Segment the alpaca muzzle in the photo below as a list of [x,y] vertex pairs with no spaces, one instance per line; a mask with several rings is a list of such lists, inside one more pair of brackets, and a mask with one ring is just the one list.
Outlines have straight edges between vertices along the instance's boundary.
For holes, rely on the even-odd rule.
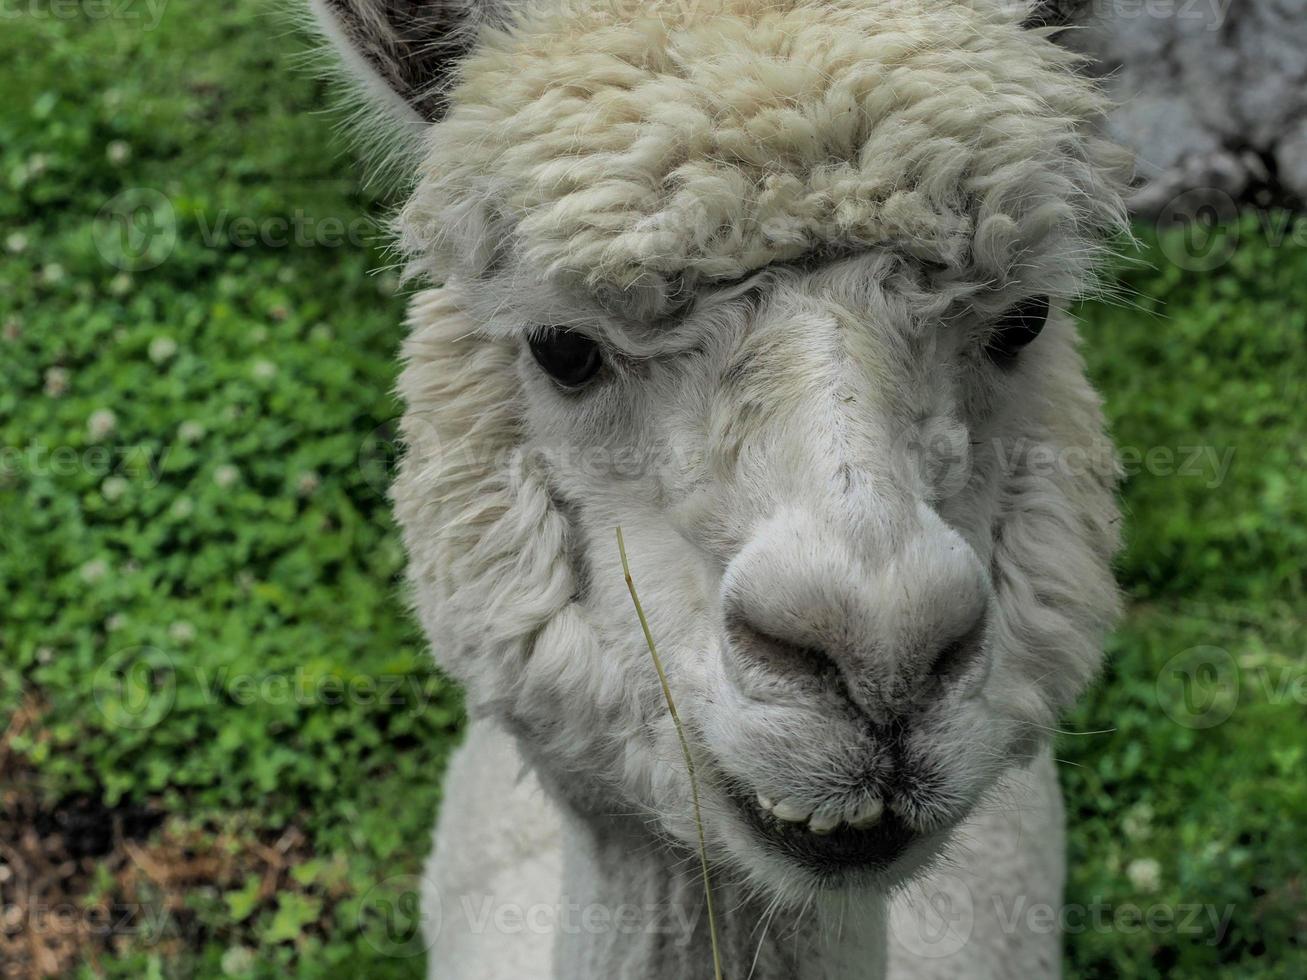
[[723,599],[728,674],[746,695],[767,699],[786,694],[800,698],[808,692],[836,689],[854,715],[877,728],[909,724],[938,705],[974,696],[983,684],[989,661],[987,638],[991,589],[973,552],[956,533],[937,521],[910,534],[892,554],[879,558],[874,550],[850,545],[848,536],[831,532],[839,525],[792,510],[769,523],[732,564],[726,576]]

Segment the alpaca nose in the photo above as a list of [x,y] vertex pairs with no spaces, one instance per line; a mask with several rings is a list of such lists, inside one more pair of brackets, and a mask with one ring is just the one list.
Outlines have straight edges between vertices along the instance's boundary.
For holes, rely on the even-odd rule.
[[952,529],[934,528],[914,536],[873,570],[832,533],[813,538],[816,528],[797,526],[791,518],[757,536],[729,566],[723,589],[723,611],[727,642],[725,654],[731,678],[748,694],[765,701],[837,689],[868,718],[880,724],[917,714],[943,699],[964,697],[976,690],[985,675],[989,588],[975,555]]
[[[742,610],[736,609],[727,614],[728,632],[732,646],[776,674],[787,673],[797,676],[808,675],[819,678],[840,671],[842,661],[848,659],[840,652],[813,646],[805,631],[797,631],[795,636],[780,635],[772,627],[753,624]],[[911,695],[914,688],[930,680],[946,680],[963,672],[980,653],[986,619],[982,615],[959,637],[946,641],[936,649],[926,648],[919,655],[877,658],[868,673],[889,675],[897,673],[898,677],[886,676],[885,680],[899,680],[903,695]],[[902,661],[897,671],[891,670],[895,660]]]
[[749,672],[753,688],[776,693],[788,684],[795,692],[827,685],[839,686],[866,715],[881,723],[919,712],[935,701],[950,694],[950,685],[963,683],[982,657],[986,621],[983,612],[960,636],[915,649],[901,645],[892,650],[877,649],[874,640],[867,641],[872,648],[865,656],[833,646],[814,646],[806,631],[797,629],[790,637],[770,623],[763,625],[752,622],[744,611],[735,609],[727,613],[728,638],[738,677]]

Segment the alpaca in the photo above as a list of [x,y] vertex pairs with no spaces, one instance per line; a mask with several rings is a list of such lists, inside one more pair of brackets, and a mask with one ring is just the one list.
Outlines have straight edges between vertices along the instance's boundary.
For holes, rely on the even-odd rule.
[[714,975],[691,783],[622,574],[614,533],[620,527],[695,760],[724,976],[731,978],[1047,978],[1060,974],[1060,940],[1045,914],[1061,907],[1063,814],[1048,742],[1057,718],[1094,676],[1119,603],[1110,567],[1118,542],[1115,463],[1065,306],[1089,287],[1108,238],[1123,228],[1128,159],[1092,133],[1106,106],[1075,56],[1053,42],[1054,13],[1010,0],[314,0],[316,15],[415,178],[395,231],[410,274],[438,284],[413,298],[401,380],[406,450],[392,492],[408,553],[413,604],[441,665],[466,688],[472,724],[452,766],[425,881],[432,977],[669,980]]

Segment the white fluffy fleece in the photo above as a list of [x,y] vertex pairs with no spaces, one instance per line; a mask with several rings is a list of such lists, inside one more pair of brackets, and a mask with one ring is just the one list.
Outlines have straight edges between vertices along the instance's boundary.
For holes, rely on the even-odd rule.
[[512,250],[540,274],[578,280],[590,288],[683,287],[682,278],[721,280],[814,252],[889,246],[989,281],[1005,281],[1032,263],[1057,272],[1063,291],[1077,289],[1094,256],[1068,251],[1119,220],[1119,199],[1111,188],[1123,158],[1081,128],[1105,109],[1100,95],[1077,74],[1075,56],[1019,27],[1021,8],[988,0],[768,0],[670,0],[626,6],[605,0],[573,0],[523,15],[511,29],[489,32],[464,65],[448,117],[430,130],[422,180],[401,221],[402,243],[426,271],[476,273]]
[[[709,856],[740,897],[726,928],[748,973],[751,934],[768,902],[796,910],[830,883],[759,840],[738,806],[760,792],[810,813],[856,814],[874,792],[917,836],[897,871],[918,872],[1046,742],[1048,728],[1094,674],[1118,603],[1109,565],[1120,538],[1101,414],[1077,352],[1075,328],[1059,307],[1086,286],[1106,235],[1122,224],[1123,157],[1085,132],[1104,105],[1071,56],[1021,24],[1026,11],[995,0],[706,0],[702,3],[563,0],[535,5],[482,34],[448,92],[448,114],[428,128],[416,189],[398,225],[411,270],[444,285],[414,299],[403,379],[405,457],[393,492],[409,555],[414,604],[441,663],[467,687],[473,714],[507,731],[553,801],[591,835],[588,878],[563,859],[557,888],[603,895],[676,877],[697,841],[679,749],[618,569],[612,528],[623,525],[672,683],[701,759]],[[744,666],[726,620],[744,603],[794,637],[836,621],[811,647],[839,662],[851,689],[903,667],[964,620],[977,623],[974,686],[942,691],[891,738],[871,728],[827,682]],[[538,326],[572,327],[602,344],[605,370],[587,390],[565,395],[533,363],[523,341]],[[1043,334],[1007,369],[982,354],[996,315],[1031,296],[1051,296],[1055,312]],[[1043,856],[987,877],[983,860],[968,869],[978,886],[1056,898],[1056,819],[1045,820],[1031,849]],[[664,980],[688,974],[646,955],[626,973],[604,958],[625,953],[560,937],[566,963],[591,962],[585,975]],[[980,977],[1054,975],[1056,937],[1025,957],[995,929]],[[464,817],[447,816],[445,886],[515,857],[479,852]],[[516,795],[461,801],[456,783],[444,809],[513,807],[512,820],[532,820]],[[759,980],[799,975],[780,946],[760,959]],[[1030,800],[1057,800],[1046,758]],[[856,879],[836,899],[889,885],[892,876]],[[633,474],[610,462],[633,452]]]

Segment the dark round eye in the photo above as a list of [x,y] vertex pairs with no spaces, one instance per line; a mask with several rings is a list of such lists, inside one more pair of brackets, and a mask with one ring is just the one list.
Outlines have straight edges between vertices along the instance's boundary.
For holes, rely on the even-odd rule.
[[995,322],[984,349],[987,356],[996,364],[1002,366],[1009,364],[1015,359],[1019,352],[1037,338],[1044,326],[1049,312],[1049,298],[1045,296],[1036,296],[1023,301],[1008,310]]
[[529,342],[531,351],[538,364],[562,387],[572,389],[582,387],[595,376],[602,364],[602,357],[598,344],[582,334],[558,328],[544,328],[535,332]]

